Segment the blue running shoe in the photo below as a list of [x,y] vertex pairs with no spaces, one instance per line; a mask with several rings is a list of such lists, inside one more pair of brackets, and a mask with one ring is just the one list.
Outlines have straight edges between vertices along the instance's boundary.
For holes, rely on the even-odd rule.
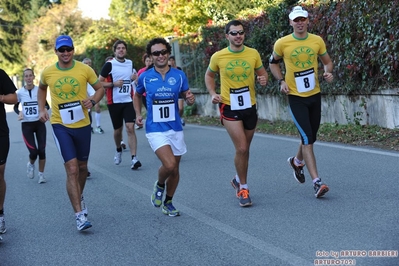
[[238,194],[240,190],[240,185],[238,181],[237,183],[235,176],[231,181],[231,183],[232,187],[236,190],[236,194],[237,198],[239,197]]
[[160,207],[162,204],[163,195],[165,188],[159,187],[157,184],[157,180],[154,185],[153,193],[152,193],[151,197],[151,201],[154,207]]
[[239,204],[241,207],[245,207],[253,205],[251,199],[249,195],[249,190],[247,189],[241,189],[238,194],[239,200]]
[[180,214],[180,213],[173,205],[171,200],[170,200],[166,202],[162,208],[162,212],[167,215],[172,217],[179,216]]
[[76,217],[77,229],[80,231],[85,230],[93,226],[91,224],[87,219],[86,216],[82,213],[77,216]]

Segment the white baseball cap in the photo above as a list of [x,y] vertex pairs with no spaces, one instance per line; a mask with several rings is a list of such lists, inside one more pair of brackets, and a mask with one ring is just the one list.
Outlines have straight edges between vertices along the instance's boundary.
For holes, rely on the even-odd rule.
[[300,6],[295,6],[292,10],[290,14],[289,15],[289,19],[292,20],[293,20],[299,17],[303,17],[307,18],[308,16],[308,12],[305,10]]

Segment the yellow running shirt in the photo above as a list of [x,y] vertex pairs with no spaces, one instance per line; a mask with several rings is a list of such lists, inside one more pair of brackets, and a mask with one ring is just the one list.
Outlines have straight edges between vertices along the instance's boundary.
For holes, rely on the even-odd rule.
[[[255,82],[255,70],[260,69],[263,65],[259,54],[257,50],[244,46],[243,50],[238,52],[231,51],[229,47],[223,49],[217,52],[212,55],[208,69],[213,72],[219,72],[221,83],[221,102],[231,106],[232,110],[236,110],[249,108],[256,103]],[[237,101],[237,95],[239,96]]]
[[88,111],[83,105],[82,100],[88,98],[87,89],[87,83],[93,85],[97,83],[98,79],[93,69],[87,65],[74,60],[71,68],[65,69],[60,69],[57,63],[48,67],[42,72],[40,82],[49,87],[51,102],[51,109],[52,109],[50,121],[53,124],[62,124],[69,128],[80,128],[90,124],[90,120],[88,115]]
[[309,32],[307,37],[303,39],[298,39],[292,34],[283,37],[277,40],[274,46],[274,51],[278,56],[283,57],[286,69],[285,80],[289,88],[289,95],[296,95],[302,97],[308,97],[316,94],[320,92],[320,88],[318,78],[318,56],[324,55],[327,52],[325,43],[322,38]]

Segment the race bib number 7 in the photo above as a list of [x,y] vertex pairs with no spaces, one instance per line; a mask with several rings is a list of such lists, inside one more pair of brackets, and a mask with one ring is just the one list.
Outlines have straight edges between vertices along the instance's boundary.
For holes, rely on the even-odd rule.
[[73,124],[85,118],[84,114],[80,101],[74,101],[76,102],[71,102],[67,103],[59,104],[59,110],[62,121],[65,124]]

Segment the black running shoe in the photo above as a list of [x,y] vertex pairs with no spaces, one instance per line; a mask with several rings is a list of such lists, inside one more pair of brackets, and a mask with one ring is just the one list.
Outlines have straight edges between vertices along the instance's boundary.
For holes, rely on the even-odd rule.
[[296,157],[289,157],[287,160],[288,163],[294,171],[293,172],[294,178],[300,183],[305,183],[305,177],[303,169],[304,165],[300,166],[296,166],[294,163],[294,158]]
[[329,191],[329,187],[325,184],[322,183],[320,179],[319,181],[315,182],[314,187],[315,193],[315,197],[318,198],[319,198],[323,196]]

